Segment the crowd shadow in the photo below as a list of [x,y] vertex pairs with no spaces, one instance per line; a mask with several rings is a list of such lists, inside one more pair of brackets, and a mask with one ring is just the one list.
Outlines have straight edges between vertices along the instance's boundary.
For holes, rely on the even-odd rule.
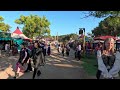
[[[11,57],[3,56],[5,57],[1,57],[0,60],[0,71],[2,71],[6,70],[9,66],[13,65],[13,63],[17,60],[13,59],[8,59]],[[13,56],[13,58],[14,58],[14,57]]]
[[[70,57],[69,55],[69,57],[65,56],[63,58],[62,54],[58,53],[52,53],[51,55],[46,57],[46,62],[45,66],[40,67],[40,69],[42,73],[39,79],[82,79],[87,77],[87,73],[85,76],[85,73],[83,69],[81,68],[81,64],[77,62],[74,61],[76,61],[74,57]],[[12,65],[13,71],[14,73],[15,69],[15,65],[17,61],[18,60],[11,60],[11,62],[0,62],[1,63],[6,66],[3,67],[7,67],[6,68],[10,66],[8,65]],[[29,73],[24,73],[18,78],[16,79],[32,79],[32,76],[33,72],[27,72]],[[6,74],[8,74],[8,78],[6,79],[15,79],[12,77],[14,76],[8,73]],[[6,65],[4,64],[7,63]]]
[[[73,67],[69,67],[63,66],[52,65],[46,64],[45,66],[41,67],[40,68],[42,74],[41,74],[39,78],[37,77],[34,79],[90,79],[85,77],[87,77],[87,73],[86,75],[82,74],[83,73],[85,72],[81,69]],[[16,79],[32,79],[33,72],[27,72],[29,73],[25,73]],[[9,75],[9,78],[7,79],[13,79],[13,77]]]
[[[59,59],[62,57],[60,56],[60,58],[56,57],[60,55],[57,54],[54,55],[50,56],[47,56],[46,61],[46,62],[45,66],[39,67],[41,68],[41,72],[44,74],[41,74],[40,79],[60,79],[69,78],[67,79],[71,78],[73,77],[72,76],[67,77],[67,75],[68,75],[73,72],[78,73],[76,70],[80,71],[78,72],[83,72],[79,69],[80,65],[76,65],[72,64],[72,60],[70,63],[69,60],[66,60],[70,57],[66,57],[66,59],[61,59],[63,60]],[[32,76],[33,72],[29,72],[27,73],[23,73],[23,75],[16,79],[32,79]],[[83,76],[79,76],[78,78],[78,76],[75,78],[74,76],[73,79],[76,79],[76,78],[79,79],[80,77],[84,77]],[[9,78],[7,79],[12,79],[13,77],[9,75]],[[62,75],[58,75],[60,74],[64,74]],[[15,66],[11,67],[14,68],[14,67]],[[54,73],[55,77],[53,75]],[[69,71],[72,70],[71,72]],[[66,73],[64,73],[65,71]],[[49,59],[51,60],[48,60]],[[64,75],[65,74],[65,77]]]

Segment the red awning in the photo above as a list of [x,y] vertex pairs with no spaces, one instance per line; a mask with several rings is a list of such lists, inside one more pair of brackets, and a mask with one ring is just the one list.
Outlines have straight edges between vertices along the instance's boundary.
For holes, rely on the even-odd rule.
[[17,28],[13,33],[19,34],[23,34],[20,30],[18,26]]
[[112,39],[116,40],[116,37],[112,36],[98,36],[100,37],[95,37],[94,40],[104,40],[108,38],[114,38]]

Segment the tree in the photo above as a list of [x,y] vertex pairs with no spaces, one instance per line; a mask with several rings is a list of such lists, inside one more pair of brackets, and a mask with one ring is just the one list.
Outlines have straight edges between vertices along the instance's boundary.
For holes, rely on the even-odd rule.
[[11,27],[7,24],[6,24],[2,21],[4,21],[4,19],[1,15],[0,17],[0,30],[1,30],[5,32],[9,31]]
[[48,34],[46,35],[50,36],[50,30],[49,25],[50,27],[50,22],[47,20],[45,16],[41,17],[40,17],[36,15],[25,16],[21,15],[20,18],[15,20],[15,24],[16,23],[20,25],[23,25],[23,33],[30,38],[33,38],[35,36],[42,36]]
[[110,35],[115,36],[120,34],[120,30],[119,32],[120,28],[120,17],[116,16],[117,17],[111,16],[108,17],[104,19],[104,20],[100,22],[98,27],[94,28],[94,30],[92,30],[92,32],[95,36],[102,35]]
[[71,38],[75,40],[78,36],[77,34],[72,34],[74,33],[70,34],[64,35],[59,36],[59,40],[57,41],[64,42],[68,42],[70,39]]
[[88,16],[93,16],[99,18],[107,17],[111,16],[116,17],[120,16],[120,11],[89,11]]

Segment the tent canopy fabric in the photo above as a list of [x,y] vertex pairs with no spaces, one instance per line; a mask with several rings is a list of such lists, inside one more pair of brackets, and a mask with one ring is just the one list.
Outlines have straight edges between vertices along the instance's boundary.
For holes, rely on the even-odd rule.
[[98,42],[104,43],[104,41],[102,40],[96,40],[92,43],[100,43]]
[[22,33],[18,27],[17,28],[11,35],[12,38],[19,38],[24,39],[31,40],[31,39],[27,37]]
[[0,40],[6,40],[4,41],[13,40],[10,38],[0,38]]
[[97,36],[99,37],[95,37],[94,40],[104,40],[108,38],[114,38],[112,39],[116,40],[116,37],[112,36]]
[[20,30],[18,26],[17,29],[12,33],[19,34],[23,34]]
[[0,30],[0,41],[7,41],[12,40],[11,35],[10,33],[2,32],[4,31]]

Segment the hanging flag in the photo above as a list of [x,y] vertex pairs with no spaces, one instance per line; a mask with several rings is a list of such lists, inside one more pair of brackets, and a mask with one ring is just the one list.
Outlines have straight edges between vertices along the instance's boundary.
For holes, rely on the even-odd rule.
[[84,36],[85,35],[81,34],[80,33],[79,38],[84,38]]

